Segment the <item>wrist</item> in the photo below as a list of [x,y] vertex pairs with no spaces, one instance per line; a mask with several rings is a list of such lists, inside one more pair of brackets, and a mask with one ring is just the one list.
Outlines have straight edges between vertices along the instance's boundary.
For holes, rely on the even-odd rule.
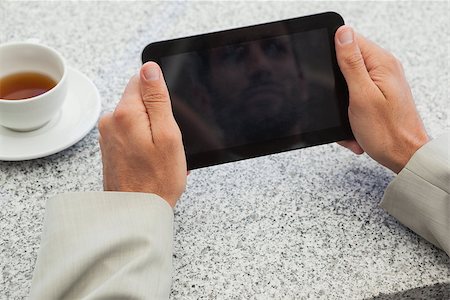
[[429,136],[424,131],[422,134],[410,137],[409,139],[405,139],[402,144],[397,147],[394,147],[392,152],[393,154],[393,158],[391,162],[387,167],[397,174],[403,169],[410,160],[415,153],[423,146],[430,141]]

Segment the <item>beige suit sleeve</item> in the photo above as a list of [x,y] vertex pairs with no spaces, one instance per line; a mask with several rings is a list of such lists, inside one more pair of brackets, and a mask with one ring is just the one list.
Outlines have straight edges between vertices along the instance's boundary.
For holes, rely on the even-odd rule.
[[168,299],[170,293],[172,265],[173,212],[171,207],[161,198],[155,195],[139,193],[99,192],[64,194],[51,199],[47,203],[44,226],[39,253],[33,279],[30,298],[47,300],[56,299]]
[[440,137],[429,142],[417,151],[405,167],[389,185],[382,200],[381,205],[385,209],[402,223],[409,228],[450,255],[450,153],[450,132]]

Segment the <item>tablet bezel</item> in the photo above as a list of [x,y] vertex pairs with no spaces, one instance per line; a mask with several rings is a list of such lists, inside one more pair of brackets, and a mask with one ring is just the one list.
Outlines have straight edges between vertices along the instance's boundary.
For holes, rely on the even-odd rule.
[[334,44],[334,35],[337,29],[344,24],[343,18],[335,12],[327,12],[319,14],[284,20],[234,29],[197,35],[152,43],[146,46],[142,53],[142,62],[153,61],[161,65],[161,58],[168,56],[250,41],[259,40],[261,35],[267,38],[283,35],[292,34],[319,29],[327,29],[328,37],[331,53],[332,66],[335,79],[335,88],[341,122],[341,126],[314,131],[262,142],[198,153],[187,155],[188,170],[224,163],[297,149],[353,138],[348,118],[348,91],[346,83],[337,62]]

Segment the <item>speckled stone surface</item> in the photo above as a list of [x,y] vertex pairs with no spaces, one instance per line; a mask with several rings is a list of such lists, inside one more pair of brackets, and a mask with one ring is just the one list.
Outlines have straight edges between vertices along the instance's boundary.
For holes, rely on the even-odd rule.
[[[400,224],[378,206],[384,190],[393,177],[391,172],[378,165],[365,155],[358,157],[346,150],[332,144],[193,171],[189,177],[187,191],[179,202],[175,215],[174,277],[171,299],[450,299],[450,257]],[[333,10],[341,13],[347,21],[365,35],[391,51],[402,61],[420,112],[431,137],[450,129],[449,61],[450,15],[449,2],[247,2],[90,2],[0,2],[0,42],[25,40],[35,38],[61,51],[71,66],[83,72],[93,80],[101,93],[104,112],[111,111],[117,102],[128,78],[139,69],[141,49],[149,42]],[[46,158],[21,162],[0,162],[0,299],[18,299],[27,297],[29,290],[41,233],[45,202],[50,196],[67,191],[101,190],[101,164],[97,142],[98,132],[95,128],[81,141],[69,149]]]

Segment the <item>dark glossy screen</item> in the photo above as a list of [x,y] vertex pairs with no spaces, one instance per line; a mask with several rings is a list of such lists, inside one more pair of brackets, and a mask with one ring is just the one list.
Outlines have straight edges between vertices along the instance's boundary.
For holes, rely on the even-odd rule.
[[[161,57],[160,61],[171,96],[174,115],[181,128],[187,156],[223,149],[230,149],[230,156],[235,147],[314,132],[341,126],[341,117],[335,85],[328,30],[324,28],[304,32],[261,38],[257,40]],[[236,158],[231,160],[237,160],[240,154],[236,152]]]

